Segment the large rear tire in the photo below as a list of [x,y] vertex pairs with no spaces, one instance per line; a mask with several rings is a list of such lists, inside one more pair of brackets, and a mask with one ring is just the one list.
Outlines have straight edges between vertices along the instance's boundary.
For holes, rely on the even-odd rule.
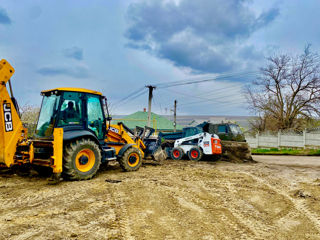
[[120,165],[123,170],[128,172],[131,171],[135,171],[139,169],[142,164],[142,156],[140,150],[134,147],[130,147],[132,148],[127,149],[121,158],[118,159],[118,161]]
[[68,179],[73,180],[84,180],[91,179],[97,172],[100,166],[101,162],[101,153],[98,145],[94,142],[88,139],[81,139],[70,143],[64,148],[64,153],[63,176]]

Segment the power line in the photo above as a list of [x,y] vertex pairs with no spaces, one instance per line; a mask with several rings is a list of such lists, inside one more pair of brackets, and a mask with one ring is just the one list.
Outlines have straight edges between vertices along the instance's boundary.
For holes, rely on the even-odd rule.
[[[228,102],[220,102],[215,105],[218,106],[227,107],[232,105],[233,106],[237,105],[237,106],[241,105],[245,105],[246,103],[246,101],[232,100],[234,101]],[[205,102],[203,101],[197,101],[199,102],[194,102],[185,104],[181,104],[180,106],[184,107],[184,108],[191,105],[203,104]],[[208,103],[209,105],[209,101],[207,101]],[[211,102],[216,102],[214,101],[213,101]]]
[[152,100],[155,106],[156,104],[160,109],[161,114],[163,114],[163,111],[162,106],[160,100],[158,103],[158,99],[156,101],[156,97],[157,98],[159,98],[155,95],[154,94]]
[[180,104],[180,106],[189,105],[197,104],[199,103],[212,102],[216,103],[220,105],[231,104],[239,103],[242,104],[246,102],[239,102],[239,99],[235,99],[231,101],[225,102],[227,101],[218,101],[215,99],[206,99],[208,100],[204,100],[191,102]]
[[118,102],[112,103],[110,105],[110,111],[114,111],[112,110],[120,104],[124,104],[131,100],[131,101],[139,97],[147,92],[145,88],[144,87],[142,92],[139,91],[135,91],[134,95],[133,93],[132,93],[127,96],[121,100],[117,101]]
[[166,83],[161,83],[156,85],[159,89],[163,88],[167,88],[171,87],[184,85],[195,84],[200,83],[213,81],[218,80],[229,79],[234,77],[238,77],[251,76],[249,75],[255,76],[258,72],[256,71],[254,72],[246,72],[238,73],[226,74],[222,74],[218,76],[209,78],[195,80],[195,79],[184,80]]
[[[228,92],[233,89],[239,89],[238,86],[232,86],[230,87],[225,87],[217,89],[212,89],[211,91],[203,93],[195,94],[189,94],[185,92],[180,92],[175,90],[169,89],[164,90],[162,89],[160,90],[167,91],[174,93],[179,94],[185,97],[188,96],[193,98],[197,98],[205,100],[208,100],[209,98],[202,97],[209,93],[211,94],[215,94],[215,96],[216,98],[224,94],[223,93],[222,90],[229,90]],[[223,95],[225,96],[230,96],[228,95]],[[221,92],[218,92],[219,91]]]
[[136,96],[138,93],[138,95],[143,91],[145,90],[145,87],[142,87],[132,92],[115,103],[113,104],[116,105],[131,98],[136,98],[135,94]]
[[[258,71],[253,71],[251,72],[242,72],[224,73],[217,76],[214,76],[210,78],[202,78],[188,79],[170,82],[165,82],[157,84],[154,84],[158,89],[167,88],[184,85],[194,84],[212,81],[216,80],[220,80],[237,77],[238,78],[240,77],[254,75],[258,73]],[[141,87],[118,101],[113,105],[117,105],[122,102],[126,100],[135,98],[141,95],[143,91],[144,89],[145,91],[145,87]]]
[[223,77],[228,77],[237,76],[250,73],[258,73],[257,71],[254,71],[250,72],[229,72],[221,73],[221,74],[209,77],[209,76],[205,78],[201,77],[191,79],[187,79],[175,81],[171,81],[165,82],[158,84],[157,85],[157,86],[161,87],[165,85],[169,85],[178,83],[187,82],[192,82],[207,79],[215,79]]
[[[203,100],[199,101],[184,103],[179,105],[189,105],[194,103],[209,102],[218,102],[219,104],[223,104],[227,103],[225,101],[221,102],[222,101],[217,101],[215,100],[220,99],[224,97],[229,97],[234,95],[231,94],[220,96],[225,93],[221,92],[217,94],[212,98],[198,97],[200,96],[184,93],[173,90],[166,89],[168,90],[165,91],[167,91],[180,94],[184,96],[182,97],[189,97],[201,99]],[[225,88],[221,88],[220,90],[224,89]]]
[[[231,79],[236,77],[237,78],[255,76],[260,72],[256,71],[250,72],[239,72],[227,73],[219,74],[218,76],[214,76],[205,78],[200,78],[188,79],[170,82],[165,82],[152,85],[160,89],[173,87],[187,85],[203,83],[212,81],[221,80]],[[213,101],[218,98],[217,94],[222,94],[220,93],[216,93],[217,91],[226,90],[236,89],[237,87],[232,86],[230,87],[225,87],[216,89],[196,95],[197,94],[191,94],[183,93],[171,90],[173,92],[186,96],[190,96],[190,97],[202,99],[202,101],[193,102],[182,104],[180,105],[188,105],[202,102]],[[117,106],[121,103],[123,104],[129,101],[137,98],[146,93],[145,88],[146,87],[142,87],[132,92],[118,101],[110,104],[110,109],[111,109]],[[207,94],[211,94],[214,90],[215,94],[215,98],[208,98],[202,97]],[[225,104],[225,102],[220,102],[220,104]]]
[[[232,95],[228,94],[229,95],[225,95],[224,94],[227,89],[229,93],[231,89],[232,90],[235,89],[239,89],[239,87],[237,86],[232,86],[228,87],[224,87],[216,89],[213,89],[207,92],[198,94],[189,94],[185,92],[178,92],[180,91],[166,89],[166,91],[170,91],[171,92],[180,94],[184,96],[184,97],[189,96],[189,97],[202,99],[201,101],[197,101],[181,104],[179,105],[183,107],[187,105],[189,105],[188,106],[201,103],[210,102],[216,102],[219,106],[228,107],[228,106],[237,104],[237,105],[247,103],[244,101],[239,101],[239,99],[235,99],[231,101],[225,102],[227,101],[217,101],[217,99],[221,99],[221,95],[224,95],[223,97],[229,97]],[[159,87],[162,91],[163,89],[164,88],[168,88],[174,86],[182,85],[199,83],[204,82],[216,80],[229,78],[234,77],[239,77],[239,73],[238,75],[230,74],[226,74],[223,76],[221,76],[214,78],[203,79],[195,81],[191,80],[185,81],[177,81],[170,85],[170,84],[163,85]],[[241,73],[241,76],[256,76],[256,72],[249,72],[247,73]],[[216,96],[212,98],[206,98],[202,96],[209,94],[212,94],[213,92]],[[223,92],[217,92],[219,91],[225,91]]]

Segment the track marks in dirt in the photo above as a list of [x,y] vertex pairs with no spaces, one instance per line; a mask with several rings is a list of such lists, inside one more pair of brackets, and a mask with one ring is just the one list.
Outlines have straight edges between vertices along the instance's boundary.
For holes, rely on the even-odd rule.
[[[143,228],[125,225],[132,230],[129,235],[138,239],[174,239],[178,238],[189,239],[263,239],[271,238],[282,239],[300,239],[307,235],[312,239],[320,239],[316,230],[317,226],[313,224],[316,219],[310,219],[310,210],[304,211],[308,207],[297,204],[288,194],[281,193],[290,191],[280,182],[277,187],[273,187],[273,183],[268,177],[268,173],[255,172],[259,175],[254,177],[250,172],[252,168],[247,172],[242,171],[248,166],[241,166],[239,171],[225,171],[217,170],[213,165],[196,164],[192,163],[190,165],[184,164],[177,166],[174,162],[173,166],[166,166],[166,172],[162,168],[153,171],[152,180],[148,182],[145,175],[130,180],[132,189],[135,188],[124,201],[129,216],[125,222],[131,221],[138,218]],[[136,200],[144,202],[141,206],[131,202],[136,196],[140,196]],[[309,222],[314,226],[310,228],[303,228],[308,226]],[[264,181],[271,181],[267,186]],[[127,189],[118,189],[123,192]],[[277,188],[283,187],[281,191]],[[122,216],[126,213],[122,211]],[[296,234],[296,230],[301,231]]]
[[204,183],[205,187],[204,187],[207,191],[207,195],[211,196],[213,202],[221,208],[219,212],[220,224],[226,226],[229,230],[229,236],[232,231],[234,234],[236,239],[264,239],[274,232],[274,228],[256,220],[252,216],[258,214],[256,210],[251,206],[247,207],[246,204],[248,204],[237,197],[237,193],[233,191],[233,189],[228,182],[223,182],[219,182],[214,184],[216,192],[212,193],[212,183]]
[[[161,166],[146,166],[135,172],[125,173],[115,169],[99,173],[97,177],[89,181],[79,182],[64,182],[56,186],[47,186],[44,180],[28,179],[13,177],[9,179],[0,178],[0,200],[3,204],[0,208],[0,239],[34,238],[39,239],[69,239],[73,236],[78,239],[202,239],[210,240],[215,239],[320,239],[318,229],[320,212],[315,208],[311,208],[312,198],[305,199],[295,198],[283,175],[285,167],[266,167],[260,164],[239,164],[181,161],[169,161]],[[305,177],[299,169],[295,178],[296,188]],[[121,181],[117,183],[105,182],[107,178]],[[311,189],[309,183],[305,189],[313,193],[316,186]],[[7,222],[4,217],[9,217]],[[294,168],[289,170],[295,172]]]
[[[317,233],[310,234],[308,235],[316,236],[320,238],[320,216],[316,213],[310,210],[306,203],[304,199],[296,199],[292,197],[285,191],[283,190],[284,186],[282,186],[282,190],[278,188],[276,183],[272,185],[264,178],[264,179],[257,176],[253,174],[251,174],[247,172],[243,172],[243,174],[250,176],[250,177],[263,186],[267,187],[268,188],[287,199],[287,200],[291,202],[294,207],[290,214],[290,219],[300,218],[300,214],[304,215],[307,219],[309,219]],[[268,181],[271,182],[271,180]]]

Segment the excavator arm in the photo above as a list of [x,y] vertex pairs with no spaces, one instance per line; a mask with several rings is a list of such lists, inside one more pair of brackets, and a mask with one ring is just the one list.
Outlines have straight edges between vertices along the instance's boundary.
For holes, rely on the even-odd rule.
[[10,83],[10,79],[14,73],[14,68],[4,59],[0,61],[0,165],[4,165],[7,167],[13,166],[17,145],[20,141],[21,142],[27,138],[27,129],[23,127],[22,123],[14,103],[7,89],[7,83]]
[[[14,73],[14,68],[5,60],[1,60],[0,63],[0,167],[10,167],[16,164],[21,164],[30,163],[50,167],[53,169],[53,173],[58,174],[62,173],[62,165],[63,133],[63,129],[59,128],[54,129],[53,134],[53,139],[45,140],[38,139],[34,140],[27,139],[27,129],[23,125],[17,110],[17,105],[12,93],[10,79]],[[35,148],[47,148],[50,153],[52,148],[52,155],[47,159],[42,159],[36,156],[35,155]],[[11,96],[10,95],[7,86],[10,88]]]

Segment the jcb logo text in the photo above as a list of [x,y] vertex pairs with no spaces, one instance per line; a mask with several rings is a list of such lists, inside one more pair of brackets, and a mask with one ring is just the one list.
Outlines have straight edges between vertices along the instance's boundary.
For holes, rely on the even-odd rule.
[[10,104],[5,104],[7,103],[3,104],[4,114],[5,130],[6,132],[13,131],[13,127],[12,118],[11,108]]

